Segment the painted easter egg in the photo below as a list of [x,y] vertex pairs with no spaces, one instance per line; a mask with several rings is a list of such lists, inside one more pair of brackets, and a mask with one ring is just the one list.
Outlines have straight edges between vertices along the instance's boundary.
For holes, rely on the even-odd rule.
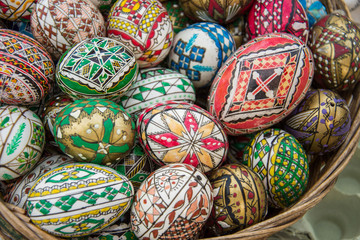
[[75,45],[62,56],[58,63],[56,71],[56,80],[61,90],[66,93],[74,99],[83,98],[105,98],[115,100],[125,93],[137,77],[138,73],[138,66],[134,54],[121,43],[115,40],[108,38],[100,37],[85,40]]
[[176,34],[171,50],[168,57],[168,66],[172,69],[177,71],[187,76],[191,80],[192,80],[196,88],[205,87],[210,85],[216,73],[222,65],[235,50],[235,42],[228,30],[218,24],[206,22],[202,22],[193,24]]
[[174,0],[169,0],[162,3],[166,9],[167,11],[173,26],[173,30],[175,34],[177,33],[184,28],[189,26],[192,22],[192,20],[186,16],[181,6],[178,1]]
[[205,175],[197,169],[187,164],[171,164],[162,167],[154,172],[141,184],[140,188],[135,195],[134,202],[131,208],[131,222],[132,230],[139,239],[196,239],[199,233],[209,216],[213,205],[213,196],[211,184]]
[[0,6],[1,9],[0,14],[0,18],[3,19],[11,21],[30,21],[30,17],[34,7],[36,4],[37,0],[20,0],[16,1],[10,0],[2,0]]
[[37,103],[46,96],[53,83],[55,69],[51,57],[41,45],[32,38],[20,33],[10,30],[0,29],[0,97],[0,102],[8,104],[35,104]]
[[138,240],[134,233],[131,231],[130,218],[130,210],[123,215],[116,222],[105,228],[101,231],[94,233],[88,236],[81,237],[73,239],[74,240]]
[[249,168],[247,166],[238,164],[229,164],[209,173],[209,179],[213,188],[214,198],[214,206],[206,229],[211,231],[218,235],[230,234],[245,228],[263,220],[266,216],[268,207],[266,190],[259,176]]
[[259,0],[254,3],[249,12],[247,24],[246,31],[250,39],[252,39],[261,35],[270,33],[283,32],[289,33],[297,37],[301,40],[306,44],[308,39],[309,33],[309,27],[308,20],[306,12],[301,4],[298,0],[275,0],[271,1],[263,0]]
[[0,180],[10,180],[22,176],[33,168],[40,158],[44,148],[45,140],[45,134],[43,125],[39,117],[34,113],[26,108],[10,105],[0,107],[0,153],[1,151],[0,159]]
[[54,127],[54,137],[61,150],[69,156],[77,161],[88,162],[105,165],[110,165],[129,154],[134,144],[135,132],[135,124],[128,113],[119,105],[109,100],[99,99],[85,99],[83,100],[77,100],[72,104],[67,105],[56,117]]
[[269,127],[285,118],[301,101],[305,96],[306,92],[311,85],[313,73],[313,60],[311,52],[307,46],[297,38],[288,34],[280,33],[273,33],[256,38],[240,47],[225,63],[219,71],[211,87],[208,104],[209,112],[215,116],[223,125],[228,134],[234,135],[245,134],[261,130]]
[[53,139],[54,134],[53,132],[55,120],[58,113],[69,104],[73,103],[73,100],[63,93],[50,98],[45,104],[42,113],[42,117],[44,125],[46,136],[48,140]]
[[140,143],[145,151],[157,164],[161,165],[173,163],[182,163],[189,164],[200,169],[201,171],[206,172],[216,168],[224,162],[226,158],[228,149],[228,142],[227,137],[218,121],[209,113],[196,105],[183,102],[169,101],[165,103],[160,103],[146,109],[139,117],[137,123],[137,129]]
[[338,94],[330,90],[320,89],[308,91],[305,98],[301,103],[289,116],[284,122],[284,129],[296,137],[308,153],[315,154],[324,154],[335,150],[345,141],[351,126],[351,118],[348,106],[345,100]]
[[75,163],[56,168],[44,174],[34,185],[30,191],[26,202],[27,212],[33,224],[45,231],[57,236],[64,237],[75,237],[90,234],[99,231],[118,220],[130,207],[134,193],[131,182],[124,176],[118,173],[113,169],[95,164],[83,163]]
[[99,10],[88,0],[38,0],[38,1],[31,16],[31,28],[33,35],[48,51],[52,56],[54,61],[57,61],[63,53],[64,53],[75,44],[89,38],[100,37],[105,36],[105,24],[104,19]]
[[315,81],[320,87],[340,91],[350,89],[357,83],[360,78],[360,48],[359,44],[360,38],[360,29],[345,16],[338,14],[330,14],[319,20],[312,28],[310,36],[309,46],[314,55],[315,71],[314,77]]
[[219,0],[218,1],[212,0],[180,0],[179,2],[187,16],[197,21],[216,22],[221,24],[228,23],[232,21],[237,18],[241,14],[242,14],[251,6],[254,1],[252,0],[235,0],[231,1]]
[[159,64],[167,55],[171,46],[173,38],[173,30],[172,23],[164,6],[156,0],[119,0],[113,5],[109,14],[107,30],[107,36],[114,39],[118,40],[124,44],[134,53],[139,64],[140,68],[150,67]]
[[70,158],[63,155],[51,155],[53,156],[46,157],[41,159],[36,166],[36,167],[22,177],[18,179],[9,191],[9,194],[5,197],[5,201],[9,203],[24,209],[26,208],[25,204],[29,194],[30,190],[37,180],[43,175],[47,172],[62,165],[75,162]]
[[152,160],[146,155],[139,143],[138,140],[135,140],[135,144],[129,155],[124,158],[117,161],[112,165],[110,167],[116,170],[120,173],[127,177],[132,183],[135,189],[139,188],[141,183],[154,171],[156,167]]
[[307,186],[309,175],[309,167],[307,155],[302,146],[295,137],[282,130],[273,128],[259,132],[252,140],[249,146],[245,149],[244,156],[244,160],[252,170],[258,173],[263,182],[268,195],[269,202],[273,207],[280,208],[288,207],[295,203],[302,195],[305,191]]
[[136,115],[140,114],[144,109],[154,104],[171,100],[180,100],[192,103],[195,101],[195,90],[192,82],[184,75],[173,70],[169,69],[156,67],[156,68],[141,69],[137,79],[121,99],[121,104],[128,113]]

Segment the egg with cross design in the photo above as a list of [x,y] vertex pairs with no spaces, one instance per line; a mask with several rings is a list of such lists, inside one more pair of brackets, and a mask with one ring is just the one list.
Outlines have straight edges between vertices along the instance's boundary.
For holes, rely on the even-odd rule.
[[267,128],[279,122],[292,112],[304,97],[311,84],[314,70],[312,53],[308,47],[299,39],[289,34],[281,33],[273,33],[258,37],[241,46],[223,65],[216,75],[211,87],[208,100],[208,111],[219,120],[228,134],[235,135],[239,135],[262,130]]

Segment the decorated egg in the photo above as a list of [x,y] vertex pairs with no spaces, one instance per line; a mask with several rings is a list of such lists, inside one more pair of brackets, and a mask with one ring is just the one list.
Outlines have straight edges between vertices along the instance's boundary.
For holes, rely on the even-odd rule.
[[134,146],[129,155],[122,159],[116,162],[112,165],[110,167],[116,170],[120,173],[125,176],[130,180],[133,185],[135,189],[138,189],[141,183],[155,170],[155,166],[153,162],[145,153],[137,140],[136,140]]
[[130,213],[129,211],[122,215],[116,222],[105,228],[101,231],[94,233],[88,236],[80,237],[73,240],[137,240],[137,238],[133,232],[131,231],[130,220]]
[[235,164],[229,164],[209,173],[209,179],[213,188],[214,200],[214,206],[207,225],[206,230],[211,231],[218,235],[230,234],[245,228],[263,220],[266,216],[268,207],[266,190],[259,176],[245,165]]
[[154,104],[170,100],[180,100],[188,102],[194,102],[196,97],[193,83],[184,75],[170,69],[156,67],[156,68],[141,69],[137,79],[121,99],[121,104],[128,113],[136,115],[140,114],[144,109]]
[[138,66],[134,54],[121,43],[115,40],[108,38],[100,37],[82,41],[74,46],[61,57],[58,63],[56,71],[56,80],[62,91],[66,93],[74,99],[83,98],[105,98],[115,100],[125,93],[137,77],[138,73]]
[[283,32],[289,33],[297,37],[306,44],[308,39],[309,33],[309,27],[308,20],[306,12],[301,4],[299,0],[275,0],[271,1],[265,0],[256,0],[249,12],[246,30],[250,40],[261,35],[270,33]]
[[33,169],[22,177],[18,179],[9,191],[9,194],[5,197],[5,201],[9,203],[24,209],[26,208],[25,204],[29,194],[30,190],[37,180],[44,174],[49,171],[58,167],[69,163],[73,163],[72,159],[66,156],[62,155],[51,155],[53,156],[46,157],[41,159],[34,169]]
[[178,1],[174,0],[169,0],[163,3],[163,4],[167,11],[171,21],[172,22],[173,30],[175,34],[177,33],[184,28],[189,26],[192,22],[192,20],[187,17],[184,12]]
[[109,14],[107,30],[107,36],[118,40],[127,46],[135,55],[140,68],[150,67],[159,64],[167,55],[170,49],[173,38],[173,30],[172,23],[164,6],[156,0],[119,0],[113,5]]
[[221,0],[217,1],[213,0],[179,0],[180,4],[184,10],[185,14],[189,17],[195,20],[199,21],[212,22],[216,22],[221,24],[228,23],[232,21],[237,18],[241,14],[242,14],[251,6],[254,1],[252,0],[239,0],[229,1]]
[[311,52],[307,46],[297,38],[288,34],[280,33],[273,33],[256,38],[240,47],[225,63],[219,71],[211,87],[208,104],[209,112],[217,118],[223,125],[227,133],[233,135],[237,135],[249,133],[261,130],[269,127],[285,118],[301,101],[312,82],[313,70],[313,60]]
[[97,99],[88,99],[86,100],[77,100],[72,104],[67,105],[56,117],[54,127],[54,137],[61,150],[69,156],[77,161],[88,162],[105,165],[110,165],[129,154],[134,144],[135,132],[135,124],[128,113],[119,105],[109,100]]
[[295,203],[302,195],[305,191],[307,186],[309,174],[309,167],[307,155],[302,146],[294,136],[282,130],[273,128],[260,131],[252,140],[249,146],[245,149],[244,156],[244,160],[252,170],[258,173],[263,182],[268,195],[268,199],[271,206],[278,208],[283,208],[288,207]]
[[45,97],[52,85],[54,76],[54,65],[50,56],[42,46],[32,38],[20,33],[10,30],[0,29],[0,102],[8,104],[35,104]]
[[26,205],[28,214],[33,224],[45,231],[57,236],[64,237],[75,237],[90,234],[99,231],[117,221],[130,207],[134,193],[131,182],[124,176],[118,173],[113,169],[95,164],[83,163],[75,163],[56,168],[44,174],[40,179],[36,181],[29,193]]
[[52,56],[55,62],[59,59],[61,55],[74,45],[88,38],[101,37],[105,36],[105,24],[104,19],[99,10],[88,0],[38,0],[38,1],[31,16],[31,28],[33,35],[48,51]]
[[192,80],[196,88],[205,87],[210,85],[216,73],[222,65],[235,50],[235,43],[229,31],[220,25],[213,23],[203,22],[193,24],[179,32],[174,38],[174,42],[168,57],[168,66],[173,69],[187,76],[191,80]]
[[350,89],[357,83],[360,78],[360,49],[359,45],[360,37],[360,29],[345,16],[338,14],[329,14],[321,19],[312,27],[310,37],[309,46],[312,51],[314,56],[315,70],[314,78],[316,83],[323,88],[340,91]]
[[10,180],[22,176],[33,168],[40,158],[44,148],[45,139],[44,128],[40,118],[34,113],[26,108],[9,105],[0,107],[0,153],[1,151],[0,159],[0,180]]
[[3,1],[2,1],[0,6],[1,8],[0,14],[0,18],[3,19],[11,21],[29,21],[30,19],[31,14],[35,5],[36,5],[37,0],[19,0],[15,1],[9,0],[5,0]]
[[135,195],[134,202],[131,208],[131,224],[132,230],[139,239],[196,239],[199,233],[209,216],[213,205],[213,196],[211,184],[205,175],[197,169],[187,164],[171,164],[162,167],[154,172],[141,184],[140,188]]
[[199,169],[205,173],[220,166],[226,158],[228,149],[228,142],[227,137],[218,121],[209,113],[205,110],[193,104],[183,102],[169,101],[165,103],[160,103],[146,109],[139,117],[137,123],[137,129],[140,143],[145,151],[157,164],[161,165],[173,163],[182,163],[189,164]]
[[284,129],[296,137],[308,153],[315,154],[324,154],[335,150],[345,141],[351,126],[351,118],[348,106],[345,100],[338,94],[330,90],[318,89],[317,90],[309,91],[303,101],[290,115],[284,122]]

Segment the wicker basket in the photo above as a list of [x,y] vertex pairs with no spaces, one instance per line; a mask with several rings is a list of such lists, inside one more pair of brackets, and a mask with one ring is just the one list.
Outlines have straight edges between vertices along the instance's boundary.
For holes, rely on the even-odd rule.
[[[290,207],[277,212],[271,212],[269,216],[263,221],[234,234],[218,237],[206,238],[210,240],[225,239],[264,239],[300,220],[306,212],[320,202],[331,189],[334,185],[338,176],[345,167],[355,152],[360,138],[360,82],[353,90],[342,94],[349,104],[353,122],[347,139],[343,145],[334,154],[317,157],[316,159],[312,158],[312,164],[310,167],[310,179],[307,191],[297,203]],[[0,197],[0,238],[5,240],[12,239],[20,240],[25,239],[38,240],[42,239],[47,240],[54,240],[59,239],[41,230],[31,223],[30,219],[26,215],[25,210],[19,208],[13,205],[6,203]],[[343,10],[346,15],[350,18],[350,13],[344,1],[342,0],[322,0],[328,11]]]

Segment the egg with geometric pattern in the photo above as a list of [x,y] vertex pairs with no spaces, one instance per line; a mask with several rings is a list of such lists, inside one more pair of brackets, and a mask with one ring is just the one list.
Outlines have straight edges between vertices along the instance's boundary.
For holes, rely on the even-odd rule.
[[45,133],[42,121],[40,119],[35,113],[26,108],[12,105],[0,106],[0,180],[11,180],[24,175],[32,169],[39,160],[43,152],[45,143]]
[[235,50],[235,42],[229,31],[219,24],[207,22],[201,22],[190,25],[179,32],[175,36],[171,50],[168,57],[168,67],[187,76],[193,83],[195,88],[200,88],[209,86],[222,65],[231,55]]
[[250,144],[244,151],[244,161],[247,162],[249,167],[261,177],[268,195],[268,200],[270,205],[276,208],[285,208],[290,206],[296,202],[305,192],[308,183],[309,173],[309,166],[307,154],[302,146],[295,137],[283,130],[274,128],[270,128],[262,131],[255,135]]
[[59,60],[56,71],[56,80],[60,89],[74,99],[85,98],[101,98],[113,100],[120,98],[130,87],[137,77],[138,73],[138,66],[134,54],[120,42],[113,39],[102,37],[98,37],[85,40],[71,47]]
[[206,230],[213,232],[218,235],[230,234],[262,221],[266,216],[268,207],[267,196],[264,186],[260,177],[247,166],[240,164],[229,164],[223,166],[216,170],[209,173],[209,179],[214,190],[214,206],[207,225]]
[[29,193],[26,205],[27,209],[27,213],[33,224],[45,231],[59,237],[77,237],[97,232],[117,221],[130,207],[134,193],[133,187],[130,181],[124,176],[113,169],[95,164],[83,163],[74,163],[65,165],[54,169],[46,173],[36,181]]
[[39,103],[51,90],[54,80],[55,67],[50,55],[41,44],[30,37],[24,34],[12,30],[2,29],[0,31],[0,103],[20,105],[30,105]]
[[30,21],[30,17],[33,10],[36,4],[37,0],[16,0],[18,1],[10,0],[3,0],[5,1],[1,1],[0,8],[1,6],[0,17],[2,19],[4,19],[10,21],[19,21],[26,22]]
[[310,32],[310,37],[309,46],[314,56],[315,69],[314,80],[319,87],[338,91],[343,91],[353,88],[360,78],[360,48],[359,44],[360,38],[360,28],[348,18],[338,13],[334,13],[327,15],[315,23]]
[[135,116],[139,115],[144,109],[154,104],[170,100],[180,100],[192,103],[194,102],[196,97],[193,83],[188,77],[174,70],[160,67],[141,69],[137,78],[129,89],[120,100],[122,105],[127,112]]
[[221,122],[226,132],[232,135],[239,135],[259,131],[267,128],[279,122],[292,112],[304,97],[311,84],[314,70],[312,53],[308,47],[300,40],[296,37],[285,33],[273,33],[262,35],[248,42],[237,49],[221,67],[214,79],[210,89],[208,100],[208,109],[211,114]]
[[173,38],[173,26],[165,7],[158,0],[118,0],[112,7],[109,14],[107,24],[107,36],[121,42],[134,53],[140,68],[144,68],[156,66],[165,59],[170,49]]

